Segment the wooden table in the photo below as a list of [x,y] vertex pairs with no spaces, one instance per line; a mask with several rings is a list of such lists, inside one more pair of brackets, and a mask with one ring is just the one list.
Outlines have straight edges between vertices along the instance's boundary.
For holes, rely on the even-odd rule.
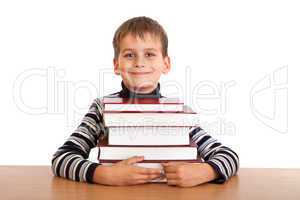
[[94,184],[80,183],[53,176],[49,166],[0,166],[0,199],[6,200],[11,199],[28,199],[33,200],[56,199],[79,200],[83,199],[87,200],[100,199],[108,200],[115,199],[129,200],[158,199],[180,199],[185,200],[194,199],[196,200],[207,199],[211,200],[216,199],[229,200],[242,199],[273,199],[288,200],[295,199],[300,200],[300,169],[240,169],[238,176],[233,177],[231,180],[224,184],[205,184],[190,188],[182,188],[171,186],[161,183],[148,184],[135,186],[118,187],[114,186],[106,186]]

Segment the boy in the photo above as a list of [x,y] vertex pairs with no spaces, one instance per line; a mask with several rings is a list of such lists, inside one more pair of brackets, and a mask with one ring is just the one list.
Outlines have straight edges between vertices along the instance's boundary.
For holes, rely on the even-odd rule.
[[[161,98],[159,79],[162,74],[167,74],[170,70],[171,66],[167,51],[168,43],[167,35],[161,25],[157,22],[147,17],[138,17],[127,20],[117,30],[114,36],[113,42],[114,52],[114,73],[122,76],[122,91],[109,95],[109,97],[138,98],[142,97],[157,98]],[[132,185],[141,184],[160,177],[162,172],[158,169],[151,169],[134,166],[133,164],[142,161],[143,157],[133,157],[122,161],[112,166],[104,166],[87,160],[91,149],[96,146],[97,142],[102,139],[106,132],[102,114],[103,110],[103,105],[100,99],[95,99],[79,126],[63,145],[57,150],[52,159],[52,168],[54,175],[77,181],[102,184],[107,185]],[[176,162],[163,163],[163,167],[168,185],[174,185],[184,187],[189,187],[198,185],[207,182],[223,183],[236,174],[239,167],[239,159],[236,153],[210,136],[200,127],[192,128],[189,134],[192,141],[196,143],[199,155],[203,158],[204,162],[199,164]]]

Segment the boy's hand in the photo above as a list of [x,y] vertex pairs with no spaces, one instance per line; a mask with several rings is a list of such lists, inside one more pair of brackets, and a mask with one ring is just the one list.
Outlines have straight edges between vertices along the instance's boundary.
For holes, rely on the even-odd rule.
[[213,168],[208,164],[206,163],[196,163],[174,162],[169,162],[167,163],[163,163],[164,170],[168,185],[174,185],[184,187],[190,187],[198,185],[207,182],[211,181],[217,178],[217,175]]
[[117,163],[115,165],[109,166],[99,166],[97,167],[93,178],[94,182],[101,184],[108,185],[116,185],[120,186],[129,185],[133,185],[146,183],[151,180],[154,179],[159,178],[161,175],[161,170],[159,169],[142,168],[142,167],[133,166],[133,164],[144,160],[143,156],[135,156]]

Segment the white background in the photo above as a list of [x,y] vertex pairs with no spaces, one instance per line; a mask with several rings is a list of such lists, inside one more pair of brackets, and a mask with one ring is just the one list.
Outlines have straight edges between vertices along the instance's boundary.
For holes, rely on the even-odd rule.
[[[162,94],[168,96],[176,96],[181,98],[189,105],[202,114],[203,127],[212,135],[238,152],[242,167],[300,168],[299,152],[299,96],[300,14],[300,5],[294,1],[162,1],[61,1],[17,1],[0,1],[0,62],[1,98],[0,165],[49,165],[53,154],[66,140],[79,123],[94,98],[114,92],[119,91],[121,78],[112,75],[112,58],[113,54],[112,39],[114,32],[121,23],[131,17],[144,15],[157,19],[163,26],[169,35],[169,52],[172,62],[172,72],[161,78]],[[95,160],[94,153],[90,159]]]

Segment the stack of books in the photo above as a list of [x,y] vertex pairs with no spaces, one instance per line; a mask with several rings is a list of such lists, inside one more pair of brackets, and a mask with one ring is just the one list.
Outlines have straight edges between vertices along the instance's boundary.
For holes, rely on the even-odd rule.
[[[144,161],[134,164],[137,166],[152,168],[162,168],[161,162],[177,161],[194,162],[201,162],[197,157],[197,150],[196,145],[191,143],[189,133],[191,128],[198,125],[198,114],[189,107],[183,104],[179,99],[175,98],[103,98],[104,108],[104,121],[105,125],[108,129],[108,138],[102,141],[98,144],[99,150],[98,157],[98,161],[104,165],[111,165],[122,160],[135,156],[144,156]],[[153,180],[157,182],[165,181],[165,178],[160,180]]]

